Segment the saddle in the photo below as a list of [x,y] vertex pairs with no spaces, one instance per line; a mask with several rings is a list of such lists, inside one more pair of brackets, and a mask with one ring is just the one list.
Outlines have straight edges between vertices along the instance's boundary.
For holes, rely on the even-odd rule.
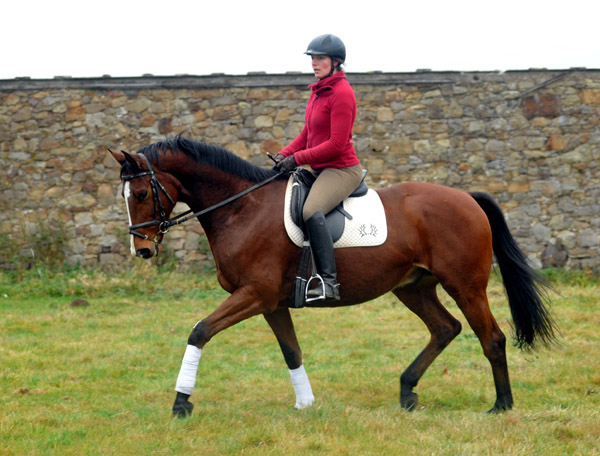
[[[302,215],[303,207],[312,186],[316,178],[311,172],[303,168],[298,168],[293,174],[293,179],[290,206],[291,219],[296,225],[302,229],[305,238],[307,238],[307,234]],[[340,239],[344,231],[345,223],[346,219],[351,220],[354,218],[345,210],[342,202],[326,215],[326,224],[331,234],[334,243]],[[367,170],[363,170],[363,173],[361,181],[357,188],[348,197],[356,197],[365,196],[369,190],[365,180]]]

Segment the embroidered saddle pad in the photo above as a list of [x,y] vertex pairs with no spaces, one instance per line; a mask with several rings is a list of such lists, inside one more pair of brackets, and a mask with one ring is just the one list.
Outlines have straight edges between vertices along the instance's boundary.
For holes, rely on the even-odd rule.
[[[357,194],[363,196],[351,196],[342,202],[339,209],[332,210],[326,217],[327,225],[332,233],[335,248],[370,246],[375,246],[383,244],[387,238],[387,224],[384,209],[378,193],[371,189],[365,191],[359,187]],[[302,185],[296,182],[292,173],[286,187],[284,217],[284,224],[289,237],[298,247],[302,247],[305,239],[305,235],[302,229],[292,217],[292,206],[297,203],[292,202],[292,197],[294,186]]]

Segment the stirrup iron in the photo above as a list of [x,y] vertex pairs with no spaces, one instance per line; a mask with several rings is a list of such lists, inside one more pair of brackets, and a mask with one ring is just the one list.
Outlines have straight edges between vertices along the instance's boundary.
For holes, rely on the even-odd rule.
[[[325,284],[321,276],[317,273],[312,275],[306,284],[305,293],[305,301],[306,303],[310,302],[317,301],[317,300],[322,301],[326,300],[325,288]],[[309,298],[308,299],[308,294],[309,290],[317,290],[319,287],[321,290],[321,295]],[[317,287],[310,289],[310,285],[313,280],[316,280],[318,283]]]

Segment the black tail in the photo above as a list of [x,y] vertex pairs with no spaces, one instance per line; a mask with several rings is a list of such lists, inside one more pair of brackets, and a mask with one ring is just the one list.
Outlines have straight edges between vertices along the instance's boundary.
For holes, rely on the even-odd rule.
[[493,249],[503,280],[515,328],[516,345],[520,348],[534,348],[540,341],[543,345],[548,345],[555,340],[554,325],[551,315],[545,304],[544,288],[547,286],[544,279],[529,265],[526,257],[509,231],[506,221],[500,208],[489,194],[475,192],[470,194],[487,215],[492,231],[492,241]]

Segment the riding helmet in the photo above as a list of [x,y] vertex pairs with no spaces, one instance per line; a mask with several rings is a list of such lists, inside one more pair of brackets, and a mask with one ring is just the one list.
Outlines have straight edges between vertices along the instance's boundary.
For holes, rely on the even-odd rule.
[[343,64],[346,57],[346,52],[345,45],[339,37],[331,34],[324,34],[313,39],[309,44],[305,53],[308,55],[327,55]]

